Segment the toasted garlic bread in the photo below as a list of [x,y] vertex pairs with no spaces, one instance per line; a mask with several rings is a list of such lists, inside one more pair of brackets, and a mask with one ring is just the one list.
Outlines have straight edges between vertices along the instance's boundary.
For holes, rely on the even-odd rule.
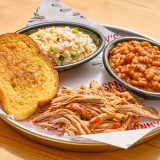
[[45,57],[43,55],[40,51],[36,43],[28,36],[14,33],[8,33],[0,36],[0,99],[3,108],[6,113],[13,115],[16,120],[21,120],[25,119],[31,115],[36,110],[39,105],[44,105],[48,103],[56,94],[58,89],[58,71],[54,70],[51,62]]

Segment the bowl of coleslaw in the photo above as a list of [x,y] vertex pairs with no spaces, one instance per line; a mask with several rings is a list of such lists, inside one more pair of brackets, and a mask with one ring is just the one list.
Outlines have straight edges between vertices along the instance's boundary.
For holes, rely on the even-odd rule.
[[96,57],[97,55],[101,53],[105,46],[105,39],[102,33],[96,29],[84,24],[77,23],[73,22],[49,22],[51,23],[35,24],[37,25],[28,26],[17,31],[17,33],[25,34],[31,37],[38,45],[43,54],[47,56],[54,64],[56,64],[55,68],[60,71],[74,68],[80,65],[81,64],[85,63]]

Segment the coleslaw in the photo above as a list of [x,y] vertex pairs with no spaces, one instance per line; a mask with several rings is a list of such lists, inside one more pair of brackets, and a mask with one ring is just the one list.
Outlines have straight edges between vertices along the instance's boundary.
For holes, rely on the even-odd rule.
[[84,33],[77,28],[74,27],[74,28],[66,26],[67,27],[62,27],[56,26],[58,27],[52,27],[40,29],[36,32],[30,35],[30,36],[38,45],[43,53],[52,59],[58,65],[64,65],[74,63],[83,59],[84,59],[89,56],[95,51],[96,51],[97,47],[92,38],[86,33]]

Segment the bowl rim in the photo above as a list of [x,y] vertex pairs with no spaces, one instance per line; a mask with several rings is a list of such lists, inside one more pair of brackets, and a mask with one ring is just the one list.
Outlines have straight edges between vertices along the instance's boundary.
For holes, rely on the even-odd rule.
[[42,28],[42,27],[59,26],[69,26],[78,27],[84,29],[85,29],[92,32],[98,36],[100,40],[100,42],[99,46],[96,51],[95,51],[90,55],[86,58],[81,60],[74,63],[69,64],[61,66],[59,66],[53,67],[58,70],[63,70],[71,68],[75,68],[74,67],[79,65],[85,63],[94,58],[102,52],[106,44],[105,38],[101,31],[100,31],[97,29],[85,24],[81,23],[74,22],[60,21],[51,21],[53,22],[48,22],[40,23],[28,26],[27,26],[16,31],[16,33],[22,33],[22,34],[30,30],[35,29]]
[[109,52],[114,46],[116,44],[120,42],[129,41],[131,40],[146,41],[152,44],[153,45],[159,46],[160,48],[160,43],[157,42],[153,40],[145,38],[139,37],[119,37],[121,38],[116,38],[118,39],[113,40],[107,44],[103,52],[103,63],[105,68],[109,73],[111,76],[117,80],[122,84],[129,89],[130,89],[141,94],[143,94],[149,96],[158,97],[156,98],[160,97],[160,93],[147,91],[134,86],[126,82],[119,77],[117,75],[112,69],[111,65],[110,67],[109,56]]

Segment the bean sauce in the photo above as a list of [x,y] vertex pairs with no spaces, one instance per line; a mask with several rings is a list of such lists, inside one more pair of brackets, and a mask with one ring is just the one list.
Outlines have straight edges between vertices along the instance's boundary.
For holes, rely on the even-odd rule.
[[152,45],[148,42],[144,41],[141,42],[134,40],[131,41],[123,42],[116,44],[114,48],[110,51],[109,58],[110,64],[115,73],[122,79],[128,83],[139,88],[149,91],[154,92],[160,92],[160,47]]

